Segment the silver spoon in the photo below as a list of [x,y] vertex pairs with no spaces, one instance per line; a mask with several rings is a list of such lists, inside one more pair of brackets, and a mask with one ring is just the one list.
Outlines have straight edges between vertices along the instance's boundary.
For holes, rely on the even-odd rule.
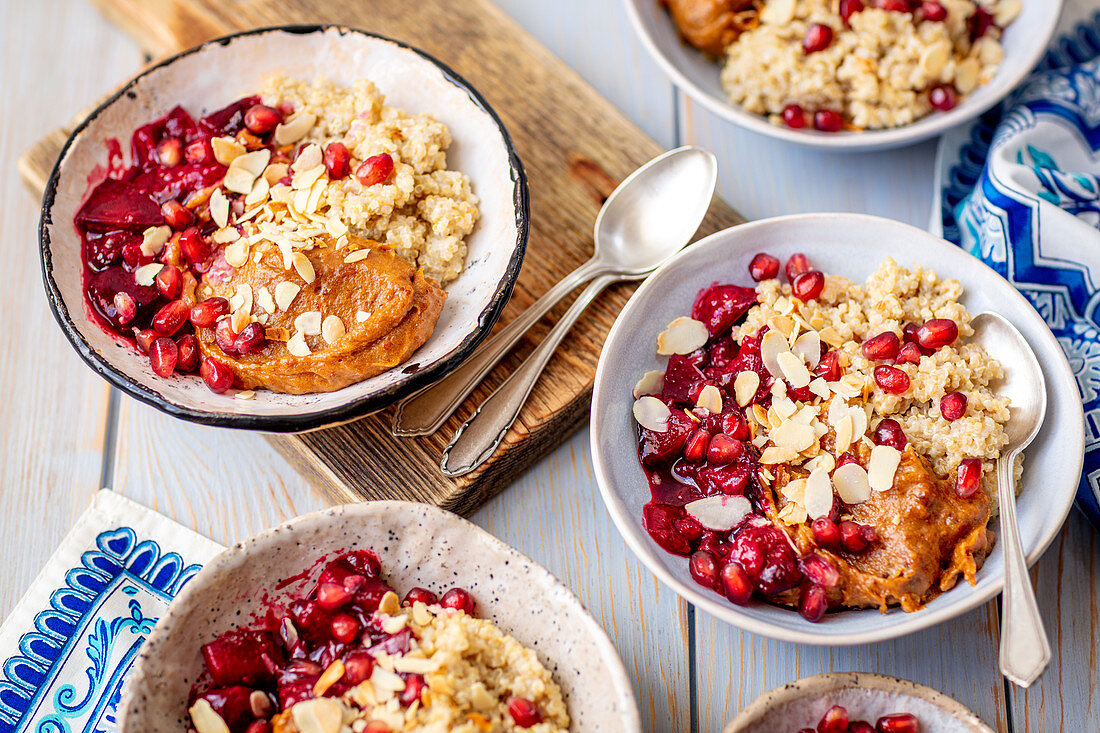
[[652,160],[624,180],[606,201],[597,218],[595,226],[595,256],[580,269],[591,268],[592,281],[532,353],[477,410],[455,434],[442,456],[441,471],[448,476],[460,476],[474,470],[491,456],[516,418],[550,357],[578,317],[599,293],[614,281],[643,279],[687,244],[703,220],[712,199],[717,173],[717,160],[710,152],[690,146],[670,151]]
[[973,318],[974,341],[1005,366],[1005,378],[997,391],[1011,400],[1011,418],[1006,428],[1008,443],[996,464],[1000,520],[1000,540],[1005,561],[1005,577],[1002,598],[1002,622],[1000,640],[1000,668],[1003,675],[1018,686],[1027,687],[1037,679],[1050,661],[1051,649],[1037,606],[1017,523],[1015,485],[1013,470],[1015,457],[1032,442],[1042,425],[1046,410],[1046,394],[1045,379],[1034,353],[1020,332],[1002,316],[986,312]]
[[595,227],[595,249],[594,256],[560,281],[479,349],[463,364],[442,380],[399,403],[391,430],[398,437],[433,434],[502,358],[511,350],[524,334],[554,306],[579,286],[601,276],[612,275],[613,279],[630,279],[644,276],[685,245],[697,228],[709,205],[716,181],[717,163],[712,153],[689,146],[669,151],[648,162],[623,181],[606,200],[598,216]]

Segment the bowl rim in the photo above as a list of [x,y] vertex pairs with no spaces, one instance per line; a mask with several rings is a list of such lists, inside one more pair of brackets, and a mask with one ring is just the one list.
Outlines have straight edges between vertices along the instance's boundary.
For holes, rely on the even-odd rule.
[[766,117],[748,112],[729,101],[715,96],[691,80],[662,50],[641,16],[640,2],[652,2],[656,5],[658,0],[623,0],[633,29],[650,56],[673,83],[710,112],[745,129],[770,137],[808,147],[838,151],[863,151],[905,146],[929,139],[979,116],[999,103],[1031,73],[1047,51],[1062,13],[1064,0],[1040,0],[1049,9],[1046,24],[1039,29],[1044,41],[1025,57],[1027,64],[1021,64],[1022,72],[1012,78],[993,79],[986,86],[995,90],[985,102],[969,105],[969,98],[956,108],[945,113],[930,114],[911,123],[898,127],[841,134],[819,132],[812,130],[793,130],[781,125],[772,124]]
[[261,531],[229,546],[207,562],[197,574],[188,581],[146,638],[133,663],[131,672],[124,686],[118,708],[118,732],[125,731],[133,689],[147,676],[144,667],[155,639],[166,634],[185,604],[202,591],[197,580],[225,569],[231,569],[248,560],[255,548],[279,536],[285,541],[293,542],[294,533],[298,525],[349,515],[360,516],[365,520],[396,513],[425,512],[470,532],[503,554],[527,563],[537,572],[543,573],[553,587],[581,610],[585,630],[600,654],[610,663],[608,687],[619,691],[619,701],[622,705],[624,731],[641,731],[640,715],[633,686],[621,657],[604,628],[598,623],[577,595],[556,576],[543,566],[471,521],[431,504],[394,500],[377,500],[336,505],[295,517]]
[[[662,275],[699,249],[718,246],[731,230],[751,230],[784,225],[793,222],[834,220],[852,227],[871,223],[894,227],[901,235],[918,236],[929,243],[959,249],[953,245],[915,226],[878,216],[851,213],[818,212],[779,216],[745,223],[718,231],[677,253],[646,280],[621,310],[605,340],[593,383],[590,447],[595,478],[604,504],[616,527],[632,551],[661,582],[686,601],[727,623],[741,629],[782,641],[821,646],[845,646],[891,640],[932,627],[974,609],[1000,594],[1003,588],[1003,575],[959,601],[931,611],[926,609],[897,616],[897,622],[872,631],[821,634],[813,631],[787,628],[751,616],[729,603],[675,578],[662,565],[655,550],[634,534],[635,517],[627,513],[618,493],[614,490],[611,470],[600,449],[599,436],[603,433],[601,399],[608,372],[614,369],[608,362],[609,347],[614,341],[632,336],[624,333],[626,314],[655,292]],[[1072,391],[1076,400],[1077,388],[1068,360],[1055,337],[1044,325],[1043,339],[1058,357],[1056,362],[1043,364],[1050,390],[1058,392]],[[1077,483],[1077,478],[1060,504],[1052,504],[1047,515],[1059,518],[1038,539],[1035,547],[1026,557],[1029,566],[1036,562],[1060,532],[1073,505]],[[1084,414],[1076,421],[1074,455],[1078,455],[1077,466],[1067,474],[1079,477],[1084,457]],[[1014,299],[1029,309],[1035,310],[1022,294],[1005,281],[1005,297]],[[973,258],[973,265],[1002,281],[1002,277],[980,260]]]
[[[175,417],[199,424],[274,433],[304,432],[347,422],[387,407],[437,381],[460,365],[488,335],[509,301],[524,259],[529,236],[530,204],[527,176],[511,136],[499,116],[478,90],[445,63],[414,46],[380,34],[336,24],[292,24],[261,27],[220,36],[171,56],[145,68],[122,85],[82,119],[67,138],[49,176],[42,199],[38,231],[42,277],[51,311],[72,347],[89,367],[115,387],[138,400]],[[61,171],[71,148],[89,125],[147,75],[214,45],[226,46],[237,38],[281,32],[297,35],[308,35],[333,31],[342,36],[355,34],[389,43],[415,54],[439,69],[446,80],[467,94],[475,106],[495,124],[505,148],[513,187],[512,197],[517,233],[511,257],[487,305],[478,315],[475,326],[455,348],[432,363],[386,388],[334,406],[290,415],[266,415],[231,413],[185,407],[168,399],[157,390],[117,370],[91,346],[71,318],[53,274],[52,245],[49,229]]]

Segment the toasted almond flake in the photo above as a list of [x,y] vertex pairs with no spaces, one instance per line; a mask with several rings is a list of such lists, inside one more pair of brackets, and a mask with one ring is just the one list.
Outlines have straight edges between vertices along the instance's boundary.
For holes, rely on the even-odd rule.
[[262,177],[268,183],[270,187],[274,187],[281,179],[285,177],[290,168],[284,163],[270,163],[264,170]]
[[848,450],[854,436],[853,429],[853,423],[851,415],[847,414],[840,418],[834,427],[835,433],[834,449],[838,455]]
[[164,267],[163,263],[151,263],[138,267],[134,272],[134,279],[136,284],[143,286],[151,286],[155,283],[155,278]]
[[779,332],[787,339],[789,344],[793,333],[796,328],[796,322],[789,316],[775,316],[770,323],[771,329]]
[[360,310],[356,314],[356,321],[359,323],[363,323],[370,319],[371,314],[368,312]]
[[247,194],[251,192],[256,177],[244,168],[230,167],[226,173],[223,184],[226,189],[233,192],[241,194]]
[[761,464],[768,465],[784,463],[794,460],[798,455],[798,451],[789,448],[777,446],[771,446],[764,449],[761,453],[759,461]]
[[330,687],[342,678],[345,672],[344,662],[338,658],[328,666],[314,684],[312,691],[315,697],[321,697],[327,692]]
[[781,422],[790,419],[796,413],[798,409],[795,403],[784,395],[773,397],[772,408]]
[[249,707],[254,716],[258,718],[269,718],[274,711],[271,699],[266,692],[259,690],[253,690],[249,697]]
[[818,330],[818,333],[820,340],[835,348],[839,348],[844,344],[845,340],[836,329],[830,326],[826,326]]
[[861,390],[842,380],[841,381],[829,383],[829,387],[835,394],[844,398],[855,398],[861,394]]
[[425,626],[431,622],[432,616],[427,607],[422,601],[417,601],[412,604],[411,614],[415,623],[421,626]]
[[742,496],[717,495],[687,503],[684,508],[687,514],[695,518],[703,527],[715,531],[729,531],[741,523],[752,511],[752,507],[748,499]]
[[783,376],[779,365],[778,356],[783,353],[790,353],[790,347],[786,339],[779,333],[769,330],[762,338],[760,346],[760,353],[763,364],[771,375],[778,378]]
[[811,426],[790,421],[786,421],[770,432],[769,436],[776,447],[789,449],[795,453],[809,448],[815,441],[815,433]]
[[390,616],[382,620],[381,627],[384,632],[392,635],[401,632],[407,625],[408,617],[404,614],[394,616]]
[[802,478],[796,478],[788,481],[781,491],[782,495],[789,501],[804,505],[804,499],[806,484],[806,479]]
[[221,244],[228,244],[239,240],[242,237],[235,227],[224,227],[217,230],[211,235],[211,239],[215,242]]
[[407,656],[403,656],[394,660],[394,671],[400,673],[408,673],[425,675],[430,674],[436,671],[440,668],[440,662],[431,659],[417,658]]
[[316,277],[314,267],[308,258],[302,252],[295,252],[292,256],[293,267],[301,278],[308,284],[312,283]]
[[150,257],[160,254],[169,238],[171,237],[172,231],[170,227],[161,225],[163,226],[151,227],[143,231],[143,238],[140,250],[143,255]]
[[806,364],[811,369],[815,368],[819,362],[821,353],[820,349],[821,341],[819,334],[815,331],[806,331],[797,338],[792,347],[792,352],[801,358]]
[[869,486],[876,491],[885,491],[892,488],[896,471],[900,462],[901,454],[897,449],[886,445],[876,445],[871,451],[867,469]]
[[655,397],[648,395],[639,398],[634,402],[632,410],[635,419],[642,427],[655,432],[666,432],[668,428],[668,422],[671,412],[667,405]]
[[818,377],[813,379],[808,386],[811,392],[823,400],[828,399],[830,395],[830,391],[827,383],[822,377]]
[[304,211],[311,213],[316,211],[319,205],[322,196],[328,183],[326,179],[322,178],[314,182],[311,188],[309,197]]
[[795,0],[769,0],[761,9],[759,13],[759,19],[761,23],[770,25],[783,26],[789,24],[794,17],[795,9]]
[[853,424],[853,440],[859,439],[867,432],[868,426],[867,415],[862,406],[854,406],[850,408],[849,413],[851,415]]
[[230,166],[237,158],[246,154],[247,152],[246,148],[231,137],[214,137],[210,141],[214,156],[218,163],[224,166]]
[[334,216],[327,219],[325,224],[326,232],[335,239],[345,237],[349,230],[347,224],[337,217]]
[[857,504],[867,500],[871,494],[871,490],[868,480],[867,472],[857,463],[848,463],[839,467],[833,472],[832,479],[838,495],[842,501],[848,504]]
[[329,315],[322,320],[321,331],[322,338],[331,346],[336,344],[346,333],[345,327],[341,319],[335,315]]
[[302,313],[295,318],[294,323],[295,330],[300,332],[304,335],[319,335],[321,331],[322,315],[320,311],[308,311]]
[[778,518],[785,524],[790,525],[798,525],[804,523],[808,517],[805,508],[801,505],[797,503],[791,502],[784,507],[778,514]]
[[316,697],[295,704],[290,710],[294,725],[300,733],[339,733],[342,725],[343,715],[343,709],[340,703],[331,698],[321,697]]
[[950,58],[953,50],[950,41],[942,39],[925,47],[921,52],[918,61],[918,67],[930,77],[938,77]]
[[321,148],[317,144],[311,143],[302,147],[297,157],[291,166],[291,170],[298,174],[311,170],[320,165],[324,171],[322,163],[323,156]]
[[806,463],[803,467],[807,470],[812,471],[820,468],[831,474],[835,466],[835,459],[830,453],[821,453]]
[[244,390],[234,394],[235,399],[244,400],[250,400],[254,398],[256,394],[256,392],[252,390]]
[[[645,395],[653,395],[658,394],[663,390],[664,380],[664,372],[657,370],[652,370],[645,373],[638,381],[635,385],[632,391],[632,396],[637,399]],[[359,314],[355,317],[359,320]]]
[[212,194],[209,201],[209,210],[212,218],[219,227],[223,228],[227,227],[230,207],[230,202],[221,189],[217,188]]
[[297,332],[286,341],[286,347],[291,356],[302,357],[308,356],[312,353],[301,332]]
[[787,395],[787,385],[783,380],[779,379],[773,381],[770,390],[771,395],[775,398],[785,398]]
[[759,376],[755,371],[747,370],[738,373],[734,381],[734,391],[737,404],[742,407],[748,405],[754,398],[759,388],[760,380]]
[[267,166],[271,156],[271,152],[266,148],[262,148],[241,156],[235,159],[230,166],[230,170],[236,169],[240,169],[248,172],[254,180],[263,173]]
[[239,309],[231,314],[231,325],[235,333],[239,333],[252,321],[250,313],[242,309]]
[[242,238],[227,246],[224,251],[224,256],[227,263],[234,268],[239,268],[246,264],[248,259],[248,240]]
[[795,422],[808,425],[811,425],[818,416],[818,408],[812,405],[803,405],[797,412],[792,415],[789,419]]
[[275,286],[274,297],[275,302],[279,309],[284,311],[288,310],[299,293],[301,289],[297,284],[288,281],[284,281]]
[[295,113],[287,120],[276,127],[274,134],[274,140],[279,146],[295,143],[305,137],[316,121],[316,116],[309,112]]
[[213,708],[205,698],[198,698],[195,703],[189,710],[190,717],[197,733],[229,733],[229,728],[225,721]]
[[959,92],[963,94],[967,94],[975,89],[978,83],[981,66],[978,60],[974,58],[967,58],[958,63],[955,70],[954,85]]
[[387,692],[396,692],[403,691],[406,685],[403,679],[393,672],[383,669],[380,665],[376,665],[370,679],[371,683],[378,691]]
[[671,322],[666,329],[657,335],[657,353],[661,355],[677,354],[681,355],[688,354],[704,345],[709,337],[706,327],[702,322],[688,317],[678,317]]
[[806,486],[803,503],[809,518],[814,519],[826,516],[830,513],[833,503],[833,496],[832,483],[828,472],[822,468],[815,468],[806,479]]
[[767,417],[767,412],[760,404],[753,404],[751,412],[751,416],[757,423],[763,427],[767,427],[769,424]]
[[325,167],[319,164],[309,169],[303,169],[295,174],[291,186],[293,190],[298,190],[311,189],[318,180],[325,172]]
[[706,385],[700,392],[697,402],[698,407],[704,408],[713,414],[721,413],[723,404],[722,395],[717,386],[713,385]]
[[811,375],[806,366],[799,357],[790,351],[782,352],[777,355],[777,362],[784,377],[794,389],[800,389],[807,386],[811,380]]
[[994,19],[995,24],[1000,28],[1004,28],[1017,18],[1022,9],[1022,4],[1020,0],[1000,0],[993,11]]
[[269,198],[270,187],[266,180],[261,177],[255,179],[252,190],[245,199],[245,205],[251,207],[262,203]]

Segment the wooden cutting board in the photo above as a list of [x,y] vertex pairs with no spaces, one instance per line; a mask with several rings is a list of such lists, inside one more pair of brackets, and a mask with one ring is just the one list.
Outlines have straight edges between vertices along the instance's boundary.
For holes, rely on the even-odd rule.
[[[92,0],[154,57],[166,56],[221,35],[256,27],[303,23],[331,23],[364,29],[409,43],[441,59],[480,90],[508,127],[527,172],[531,196],[531,233],[523,268],[501,324],[516,316],[559,279],[592,255],[592,227],[600,205],[620,179],[663,150],[489,0],[237,0]],[[442,475],[437,464],[453,432],[538,343],[549,326],[541,323],[495,370],[437,434],[421,438],[395,438],[389,433],[393,408],[348,424],[298,435],[269,435],[269,442],[326,497],[334,502],[389,498],[429,502],[466,515],[586,423],[597,359],[608,330],[635,286],[624,284],[609,288],[578,321],[550,362],[519,418],[494,456],[476,472],[454,480]],[[56,130],[20,159],[20,170],[29,186],[40,194],[68,133]],[[703,235],[743,221],[729,206],[716,199],[699,233]],[[556,319],[567,303],[551,314]]]

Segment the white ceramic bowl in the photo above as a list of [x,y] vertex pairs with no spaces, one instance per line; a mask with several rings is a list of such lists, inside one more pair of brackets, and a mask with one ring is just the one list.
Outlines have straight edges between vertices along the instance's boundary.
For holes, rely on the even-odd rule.
[[896,128],[858,132],[821,133],[813,130],[795,130],[769,122],[767,118],[745,111],[730,101],[720,82],[721,64],[683,42],[668,12],[655,0],[624,0],[633,26],[649,53],[674,83],[707,109],[725,119],[747,129],[776,138],[804,145],[839,150],[859,150],[882,149],[911,144],[932,137],[981,114],[1006,96],[1038,63],[1054,32],[1062,8],[1062,0],[1024,0],[1022,13],[1005,30],[1003,41],[1005,58],[993,80],[973,92],[949,112],[931,114],[911,124]]
[[1084,427],[1077,387],[1064,353],[1033,307],[995,271],[958,248],[919,229],[883,218],[850,214],[805,214],[756,221],[718,232],[689,247],[653,274],[636,292],[619,315],[606,340],[596,374],[592,404],[591,445],[598,483],[610,514],[633,551],[667,585],[685,599],[722,620],[749,631],[788,641],[825,645],[869,643],[913,633],[973,609],[998,594],[1003,586],[1004,563],[999,543],[978,574],[976,587],[963,581],[918,612],[850,610],[827,614],[820,623],[810,623],[792,610],[755,601],[742,608],[695,583],[689,576],[687,559],[666,552],[652,540],[642,525],[642,507],[651,497],[637,454],[631,389],[645,371],[664,368],[664,358],[655,354],[654,338],[674,318],[687,314],[698,291],[717,280],[751,285],[746,267],[754,254],[764,250],[784,260],[793,253],[805,252],[818,269],[862,281],[888,256],[902,265],[920,264],[935,270],[942,277],[959,279],[965,290],[963,302],[973,314],[990,309],[1010,319],[1027,338],[1045,372],[1049,403],[1044,428],[1026,452],[1018,510],[1021,535],[1029,562],[1034,562],[1049,545],[1064,522],[1073,501],[1083,459]]
[[815,728],[824,712],[834,705],[842,705],[848,710],[851,720],[865,720],[873,725],[879,716],[906,711],[917,717],[921,730],[939,733],[992,733],[992,729],[964,706],[953,699],[929,687],[885,675],[862,673],[827,673],[807,677],[772,690],[758,698],[728,724],[722,733],[769,733]]
[[[629,679],[610,640],[572,592],[545,569],[466,520],[428,505],[407,502],[383,501],[339,506],[297,518],[253,537],[221,553],[191,579],[143,644],[123,693],[118,726],[120,733],[176,733],[188,729],[187,694],[202,670],[201,645],[299,591],[311,587],[322,569],[317,559],[355,549],[372,549],[380,558],[384,577],[401,595],[416,585],[440,592],[457,585],[467,588],[478,602],[478,613],[534,650],[562,688],[572,723],[571,730],[577,733],[618,733],[640,731],[639,715]],[[276,584],[305,570],[304,576],[279,589]]]
[[[501,121],[475,89],[436,59],[397,42],[355,30],[333,27],[297,26],[250,31],[214,40],[159,63],[131,80],[79,124],[67,143],[46,187],[40,230],[44,281],[50,304],[63,331],[86,363],[118,388],[173,415],[201,423],[274,432],[300,431],[338,423],[385,407],[442,377],[464,360],[487,335],[509,298],[525,253],[529,212],[526,182],[521,164]],[[448,299],[431,338],[403,365],[332,393],[287,396],[261,389],[248,401],[212,393],[197,375],[160,378],[151,371],[148,358],[103,330],[90,315],[83,292],[80,240],[72,220],[87,191],[89,176],[108,159],[105,141],[115,138],[127,149],[132,130],[180,105],[196,116],[256,92],[269,76],[285,73],[308,81],[320,76],[346,86],[361,78],[372,80],[386,96],[388,104],[410,113],[429,113],[447,125],[454,139],[447,156],[449,169],[466,172],[480,201],[481,218],[469,238],[465,272],[447,286]]]

